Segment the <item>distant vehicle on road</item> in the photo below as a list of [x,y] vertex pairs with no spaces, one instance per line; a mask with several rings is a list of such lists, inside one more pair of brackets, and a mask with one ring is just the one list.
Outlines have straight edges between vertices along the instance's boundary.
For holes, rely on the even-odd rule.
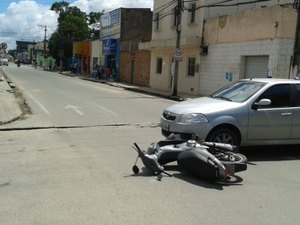
[[4,65],[8,66],[8,59],[6,58],[1,58],[0,61],[0,65]]
[[209,96],[194,99],[174,104],[164,110],[161,119],[161,124],[162,134],[166,136],[172,133],[178,133],[188,138],[195,133],[201,140],[232,144],[238,146],[268,145],[287,144],[300,144],[300,80],[292,79],[276,79],[270,78],[262,79],[245,79],[232,83]]

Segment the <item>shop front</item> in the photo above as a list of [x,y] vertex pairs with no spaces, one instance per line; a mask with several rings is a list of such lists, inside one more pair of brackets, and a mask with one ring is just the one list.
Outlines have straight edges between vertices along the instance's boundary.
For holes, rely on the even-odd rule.
[[113,80],[118,81],[119,79],[119,72],[120,52],[120,43],[119,39],[105,39],[104,41],[103,39],[102,51],[104,58],[104,63],[105,73],[108,78],[112,78]]
[[73,62],[73,69],[74,71],[78,71],[81,74],[89,75],[91,73],[90,68],[90,57],[91,59],[90,41],[80,41],[78,42],[74,42],[73,45],[73,54],[76,62],[77,63]]

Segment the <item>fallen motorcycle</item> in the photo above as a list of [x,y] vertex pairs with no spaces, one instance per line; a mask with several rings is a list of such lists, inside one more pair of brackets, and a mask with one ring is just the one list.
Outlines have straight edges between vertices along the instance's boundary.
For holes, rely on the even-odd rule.
[[211,142],[204,142],[200,143],[195,140],[184,140],[175,135],[171,135],[167,139],[152,143],[146,152],[142,150],[135,142],[133,148],[138,152],[138,156],[132,169],[135,174],[139,173],[139,169],[136,164],[140,157],[146,168],[147,168],[153,173],[159,176],[165,174],[171,177],[172,175],[164,170],[163,164],[164,165],[171,162],[177,161],[179,168],[184,170],[199,178],[204,178],[209,180],[224,181],[229,180],[235,173],[247,170],[247,157],[241,154],[234,152],[234,146],[227,144]]

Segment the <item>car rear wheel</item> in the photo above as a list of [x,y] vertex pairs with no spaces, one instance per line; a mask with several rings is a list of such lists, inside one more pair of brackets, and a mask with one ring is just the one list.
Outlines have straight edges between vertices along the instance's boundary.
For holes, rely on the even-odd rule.
[[239,145],[239,139],[236,133],[230,129],[226,128],[218,128],[215,130],[213,130],[207,139],[208,141],[220,143],[225,143],[233,145],[238,147]]

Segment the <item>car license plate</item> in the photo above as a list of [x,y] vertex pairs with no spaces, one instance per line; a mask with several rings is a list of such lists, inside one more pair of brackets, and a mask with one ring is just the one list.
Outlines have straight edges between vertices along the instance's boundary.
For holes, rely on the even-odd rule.
[[163,121],[161,123],[161,128],[164,130],[169,131],[170,129],[170,125],[167,123]]

